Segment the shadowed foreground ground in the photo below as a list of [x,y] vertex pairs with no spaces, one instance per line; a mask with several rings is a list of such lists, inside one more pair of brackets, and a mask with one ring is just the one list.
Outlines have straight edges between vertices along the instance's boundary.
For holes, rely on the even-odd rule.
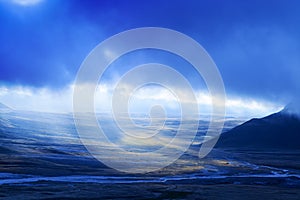
[[[287,186],[283,187],[279,185],[269,186],[257,184],[258,185],[252,185],[242,184],[240,185],[227,183],[213,184],[206,185],[202,182],[194,181],[183,181],[174,183],[170,182],[158,184],[149,183],[135,184],[99,184],[95,183],[91,184],[82,183],[70,184],[57,182],[53,182],[50,186],[47,182],[41,182],[30,185],[23,184],[11,186],[7,185],[0,187],[0,197],[3,199],[80,199],[122,199],[126,198],[131,199],[235,199],[239,200],[242,199],[248,200],[261,199],[299,199],[300,195],[300,188],[290,188]],[[258,182],[263,180],[257,180]]]

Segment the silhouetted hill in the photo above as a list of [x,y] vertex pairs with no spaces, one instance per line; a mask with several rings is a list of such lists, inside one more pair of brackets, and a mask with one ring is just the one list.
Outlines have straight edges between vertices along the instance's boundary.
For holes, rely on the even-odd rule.
[[280,112],[276,113],[260,119],[252,119],[234,128],[229,131],[222,134],[216,146],[218,148],[234,148],[245,149],[243,148],[252,149],[300,149],[300,118],[289,109],[289,107],[287,107]]

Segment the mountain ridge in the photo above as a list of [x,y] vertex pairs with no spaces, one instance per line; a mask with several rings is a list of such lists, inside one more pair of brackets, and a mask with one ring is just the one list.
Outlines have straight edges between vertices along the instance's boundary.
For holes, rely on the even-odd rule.
[[289,113],[287,107],[281,111],[262,118],[254,118],[224,133],[220,137],[217,144],[216,143],[216,148],[222,148],[257,149],[300,149],[300,117],[289,110]]

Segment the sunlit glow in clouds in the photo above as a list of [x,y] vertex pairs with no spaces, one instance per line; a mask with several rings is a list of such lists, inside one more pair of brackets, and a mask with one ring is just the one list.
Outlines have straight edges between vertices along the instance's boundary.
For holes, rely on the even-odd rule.
[[[15,86],[9,87],[4,86],[0,87],[0,102],[1,102],[15,109],[20,110],[38,111],[47,112],[72,112],[72,97],[74,85],[72,85],[56,91],[46,88],[39,88],[39,89],[27,87],[19,87]],[[228,95],[226,103],[227,116],[242,117],[250,118],[253,117],[261,117],[278,111],[283,108],[283,106],[270,102],[253,99],[248,99],[238,98]],[[156,87],[150,88],[145,87],[140,89],[132,94],[131,110],[134,112],[144,112],[149,111],[149,105],[159,104],[165,106],[167,110],[171,111],[174,109],[178,109],[178,103],[176,97],[167,90],[165,89]],[[96,112],[106,112],[111,110],[111,99],[113,90],[113,86],[106,84],[102,84],[97,87],[95,94],[95,106]],[[200,114],[209,114],[211,110],[211,96],[207,93],[198,91],[195,95],[197,99],[200,111]],[[183,101],[189,101],[187,99]]]
[[35,5],[43,1],[44,0],[12,0],[13,3],[23,6],[30,6]]

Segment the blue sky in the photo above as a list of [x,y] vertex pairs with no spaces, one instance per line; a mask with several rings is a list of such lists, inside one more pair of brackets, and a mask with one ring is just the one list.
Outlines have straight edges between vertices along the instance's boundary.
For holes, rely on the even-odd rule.
[[[1,25],[0,38],[0,58],[1,62],[0,85],[7,92],[0,91],[0,100],[8,102],[10,88],[17,88],[25,91],[59,91],[73,83],[74,79],[82,61],[95,46],[108,37],[125,30],[140,27],[153,26],[169,28],[179,31],[195,39],[205,48],[214,60],[221,72],[228,95],[236,98],[255,99],[262,101],[273,102],[281,105],[289,102],[300,92],[300,87],[300,1],[240,1],[236,0],[192,1],[175,0],[171,1],[122,1],[38,0],[16,0],[10,1],[0,0],[0,21]],[[146,58],[141,55],[136,63],[152,60],[151,56]],[[191,72],[182,68],[183,72],[191,79],[195,78]],[[161,56],[160,62],[168,57]],[[151,54],[154,59],[155,54]]]

